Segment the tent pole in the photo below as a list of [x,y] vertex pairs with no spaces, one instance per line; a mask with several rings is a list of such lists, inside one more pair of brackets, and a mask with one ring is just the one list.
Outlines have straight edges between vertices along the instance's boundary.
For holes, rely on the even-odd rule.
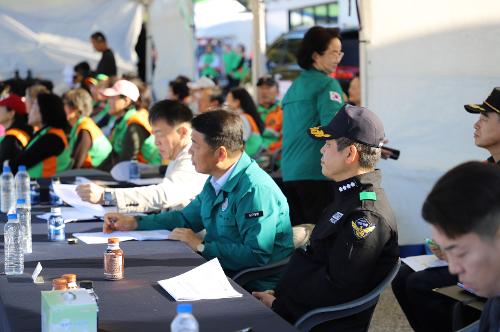
[[266,42],[265,19],[265,5],[264,0],[251,0],[250,5],[253,15],[253,28],[252,49],[253,53],[252,68],[252,86],[256,92],[256,85],[258,78],[264,74],[265,70],[265,56]]
[[146,41],[145,64],[145,82],[147,86],[152,87],[153,72],[152,53],[152,38],[150,28],[150,2],[148,1],[143,2],[145,15],[144,16],[145,20],[146,36]]

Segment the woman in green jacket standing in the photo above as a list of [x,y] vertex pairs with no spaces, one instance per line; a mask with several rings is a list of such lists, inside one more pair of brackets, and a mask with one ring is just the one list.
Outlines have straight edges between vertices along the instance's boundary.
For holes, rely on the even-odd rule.
[[315,223],[323,209],[332,199],[331,182],[321,173],[320,150],[323,144],[308,137],[306,133],[308,128],[325,125],[329,123],[344,103],[342,89],[337,80],[329,76],[336,68],[343,56],[339,30],[335,28],[327,28],[316,26],[308,30],[304,36],[297,55],[298,63],[303,70],[288,90],[282,102],[283,114],[283,136],[281,169],[284,183],[285,194],[289,203],[292,225],[307,223]]

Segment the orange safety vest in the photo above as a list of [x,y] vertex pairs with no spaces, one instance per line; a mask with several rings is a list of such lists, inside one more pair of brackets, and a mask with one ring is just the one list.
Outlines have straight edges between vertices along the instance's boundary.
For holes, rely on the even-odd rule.
[[24,149],[27,145],[30,139],[30,136],[24,131],[20,129],[16,128],[11,128],[13,129],[9,129],[5,132],[5,136],[9,136],[8,135],[16,137],[17,141],[18,140],[22,145]]
[[[130,126],[132,124],[137,124],[141,126],[147,131],[148,131],[151,136],[152,132],[152,128],[149,122],[148,117],[148,112],[145,110],[139,110],[137,111],[131,115],[127,121],[127,126]],[[149,163],[143,155],[141,151],[140,151],[137,158],[138,161],[144,163]]]

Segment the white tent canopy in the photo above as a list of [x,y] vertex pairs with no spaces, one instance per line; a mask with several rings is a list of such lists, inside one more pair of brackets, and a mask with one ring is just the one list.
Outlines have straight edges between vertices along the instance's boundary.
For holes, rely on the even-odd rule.
[[[14,76],[14,70],[19,70],[21,77],[25,77],[27,70],[31,70],[34,76],[51,80],[55,83],[57,93],[69,88],[67,80],[71,77],[73,65],[87,60],[93,69],[101,57],[100,53],[94,51],[90,42],[90,35],[97,30],[105,34],[110,48],[114,51],[119,73],[136,72],[137,56],[134,49],[143,21],[143,5],[137,0],[49,0],[41,2],[34,0],[5,0],[0,3],[0,77],[0,81]],[[191,2],[180,0],[155,0],[149,7],[151,33],[158,55],[158,61],[153,84],[158,97],[164,97],[168,80],[181,73],[190,76],[193,72],[193,51],[192,16]]]

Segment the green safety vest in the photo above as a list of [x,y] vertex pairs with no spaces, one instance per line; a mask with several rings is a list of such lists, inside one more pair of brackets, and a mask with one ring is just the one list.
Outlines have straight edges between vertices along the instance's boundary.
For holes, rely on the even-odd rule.
[[85,161],[82,167],[87,168],[98,167],[108,156],[112,150],[111,144],[99,128],[91,118],[87,117],[80,117],[73,127],[70,133],[70,141],[69,139],[70,150],[73,151],[78,135],[81,130],[86,130],[91,134],[92,144]]
[[206,53],[202,55],[202,62],[204,65],[208,65],[209,66],[201,69],[201,76],[206,76],[211,77],[213,78],[218,76],[218,72],[217,72],[216,68],[212,67],[212,63],[214,62],[215,58],[215,54],[213,53]]
[[117,154],[121,153],[123,148],[122,146],[128,126],[127,123],[128,119],[136,112],[136,108],[132,108],[127,111],[121,119],[117,119],[118,123],[116,123],[112,131],[111,136],[111,142],[113,149]]
[[41,130],[40,134],[33,138],[29,143],[26,149],[28,149],[37,141],[43,136],[47,134],[52,134],[56,135],[64,141],[65,147],[62,153],[57,156],[52,156],[45,159],[27,170],[31,178],[50,177],[54,176],[58,173],[68,169],[71,164],[71,159],[70,155],[71,151],[65,134],[63,130],[59,128],[47,127]]
[[150,135],[144,142],[141,148],[141,152],[145,160],[148,164],[157,165],[161,165],[162,163],[162,158],[156,145],[154,142],[154,136]]

